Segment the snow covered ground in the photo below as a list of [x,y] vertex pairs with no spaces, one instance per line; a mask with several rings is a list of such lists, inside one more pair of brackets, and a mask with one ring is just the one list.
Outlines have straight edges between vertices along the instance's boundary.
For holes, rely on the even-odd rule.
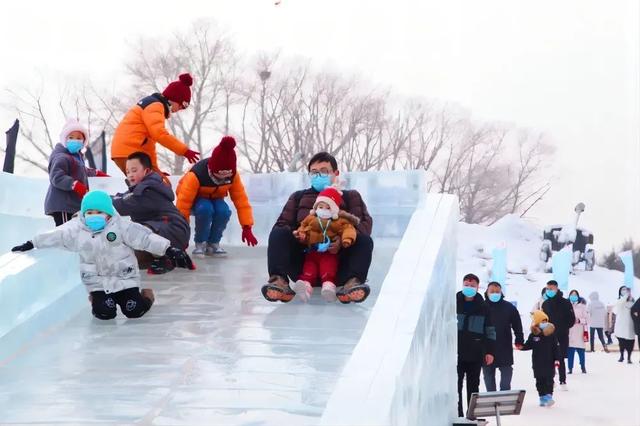
[[[636,346],[633,365],[617,362],[618,352],[614,349],[608,354],[601,351],[597,341],[596,352],[586,354],[587,374],[575,373],[567,377],[568,391],[564,392],[557,389],[555,393],[556,405],[551,408],[540,408],[531,367],[531,352],[516,352],[512,388],[528,390],[521,416],[503,417],[503,426],[558,425],[574,426],[591,425],[640,426],[640,355]],[[458,231],[458,260],[457,267],[458,283],[460,287],[463,275],[471,271],[481,278],[481,289],[483,293],[490,277],[492,249],[503,242],[507,244],[508,268],[506,299],[516,302],[521,315],[526,338],[530,323],[529,312],[539,297],[541,289],[553,275],[541,271],[541,266],[538,260],[542,231],[516,216],[507,216],[490,227],[460,223]],[[619,287],[623,282],[623,273],[598,267],[592,272],[578,271],[570,277],[569,288],[578,290],[586,299],[591,291],[598,291],[603,302],[608,305],[615,301]],[[636,279],[633,292],[636,299],[640,294],[640,280]],[[481,392],[485,386],[481,380]]]

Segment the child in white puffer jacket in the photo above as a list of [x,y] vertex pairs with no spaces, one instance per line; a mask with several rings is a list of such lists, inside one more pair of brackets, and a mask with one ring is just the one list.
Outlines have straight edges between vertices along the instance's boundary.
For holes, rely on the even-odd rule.
[[157,256],[167,255],[177,266],[187,268],[192,267],[191,261],[184,251],[170,246],[170,241],[155,234],[145,226],[123,220],[114,209],[110,196],[102,191],[91,191],[84,196],[81,205],[81,215],[50,231],[38,235],[31,240],[11,250],[20,252],[38,248],[58,247],[77,252],[80,257],[80,269],[81,279],[90,295],[93,315],[99,319],[106,320],[116,318],[116,305],[120,306],[122,313],[129,318],[138,318],[145,314],[152,306],[154,299],[152,289],[145,289],[140,292],[140,274],[134,249],[147,251]]

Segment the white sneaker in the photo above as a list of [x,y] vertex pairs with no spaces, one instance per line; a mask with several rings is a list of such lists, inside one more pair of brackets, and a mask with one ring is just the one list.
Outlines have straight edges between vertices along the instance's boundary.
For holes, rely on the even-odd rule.
[[226,250],[222,249],[218,243],[210,244],[212,243],[207,243],[204,254],[207,256],[220,256],[225,255],[227,254]]
[[192,252],[193,255],[196,256],[204,256],[205,254],[206,247],[206,243],[204,242],[200,243],[195,243],[195,248]]
[[336,293],[336,286],[334,283],[327,281],[322,284],[321,295],[324,300],[328,302],[334,302],[337,300]]
[[313,289],[310,283],[302,280],[298,280],[293,284],[292,289],[300,299],[302,302],[307,303],[312,295]]

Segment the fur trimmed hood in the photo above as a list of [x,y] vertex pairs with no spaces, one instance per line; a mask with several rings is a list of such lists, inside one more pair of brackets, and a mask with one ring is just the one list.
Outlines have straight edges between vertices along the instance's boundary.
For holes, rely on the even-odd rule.
[[537,325],[532,325],[531,327],[531,331],[534,335],[538,336],[541,334],[545,335],[543,336],[548,336],[552,335],[555,331],[555,327],[552,323],[548,323],[549,325],[543,330]]
[[348,220],[352,225],[357,226],[358,226],[360,222],[360,218],[344,210],[340,210],[337,217],[342,218]]

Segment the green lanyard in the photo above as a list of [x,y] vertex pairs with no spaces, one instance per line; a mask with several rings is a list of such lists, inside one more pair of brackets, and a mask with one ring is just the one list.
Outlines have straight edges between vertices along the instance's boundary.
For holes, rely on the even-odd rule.
[[323,241],[325,241],[328,239],[327,232],[330,225],[332,221],[332,219],[329,219],[326,225],[327,226],[323,226],[321,219],[318,216],[318,222],[320,226],[323,236]]

